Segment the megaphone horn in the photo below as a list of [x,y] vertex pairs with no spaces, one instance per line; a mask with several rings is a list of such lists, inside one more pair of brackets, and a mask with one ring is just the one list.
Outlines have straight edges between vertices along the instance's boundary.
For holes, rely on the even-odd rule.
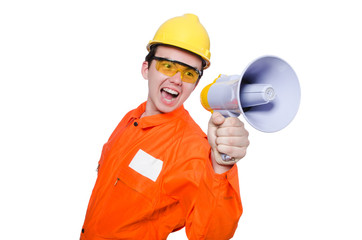
[[264,132],[276,132],[286,127],[294,118],[299,108],[301,95],[300,85],[296,74],[289,64],[280,58],[272,56],[267,56],[256,59],[248,66],[242,75],[221,75],[212,83],[206,86],[201,92],[201,102],[204,108],[210,111],[218,111],[226,117],[237,117],[242,113],[249,124],[258,130]]

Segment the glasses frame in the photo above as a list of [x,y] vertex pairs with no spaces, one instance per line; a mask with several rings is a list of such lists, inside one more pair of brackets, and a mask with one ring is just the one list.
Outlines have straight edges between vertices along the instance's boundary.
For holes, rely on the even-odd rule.
[[201,71],[196,68],[189,65],[185,63],[179,61],[173,60],[172,60],[165,58],[155,56],[151,58],[151,60],[164,61],[169,61],[169,62],[178,64],[189,68],[195,70],[198,74],[198,78],[195,83],[197,84],[202,76],[203,75],[203,71],[201,69]]

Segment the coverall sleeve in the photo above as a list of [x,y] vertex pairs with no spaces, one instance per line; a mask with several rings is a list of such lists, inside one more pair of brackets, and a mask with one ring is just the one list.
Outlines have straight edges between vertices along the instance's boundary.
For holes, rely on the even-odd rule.
[[184,153],[186,155],[190,154],[191,158],[185,164],[190,166],[185,168],[191,169],[195,174],[187,174],[195,179],[190,178],[188,189],[191,191],[183,195],[181,202],[187,212],[186,219],[186,234],[190,240],[208,239],[223,240],[232,238],[237,227],[238,222],[242,212],[242,206],[240,197],[237,166],[235,165],[227,172],[223,174],[216,174],[212,167],[210,159],[210,149],[208,143],[202,146],[198,145],[189,147]]
[[197,196],[186,221],[186,231],[189,239],[231,239],[236,230],[239,219],[242,213],[242,208],[239,190],[237,170],[236,164],[228,173],[220,175],[214,173],[210,162],[208,163],[200,181],[197,193]]

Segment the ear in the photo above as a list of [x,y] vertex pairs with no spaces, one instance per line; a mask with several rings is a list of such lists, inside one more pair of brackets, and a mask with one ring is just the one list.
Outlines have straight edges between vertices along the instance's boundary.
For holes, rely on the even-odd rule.
[[148,66],[148,62],[146,61],[145,60],[142,64],[141,72],[144,79],[147,80],[148,80],[148,70],[149,72]]

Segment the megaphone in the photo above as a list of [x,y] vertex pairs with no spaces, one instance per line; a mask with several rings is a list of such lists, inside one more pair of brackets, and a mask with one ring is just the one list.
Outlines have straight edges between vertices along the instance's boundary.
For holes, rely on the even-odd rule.
[[212,83],[206,86],[201,92],[201,102],[204,108],[209,111],[217,111],[226,117],[238,117],[241,113],[249,124],[259,131],[271,133],[278,131],[286,127],[295,117],[299,108],[301,95],[300,85],[296,74],[289,64],[280,58],[273,56],[265,56],[254,60],[245,70],[243,74],[239,75],[221,75]]

